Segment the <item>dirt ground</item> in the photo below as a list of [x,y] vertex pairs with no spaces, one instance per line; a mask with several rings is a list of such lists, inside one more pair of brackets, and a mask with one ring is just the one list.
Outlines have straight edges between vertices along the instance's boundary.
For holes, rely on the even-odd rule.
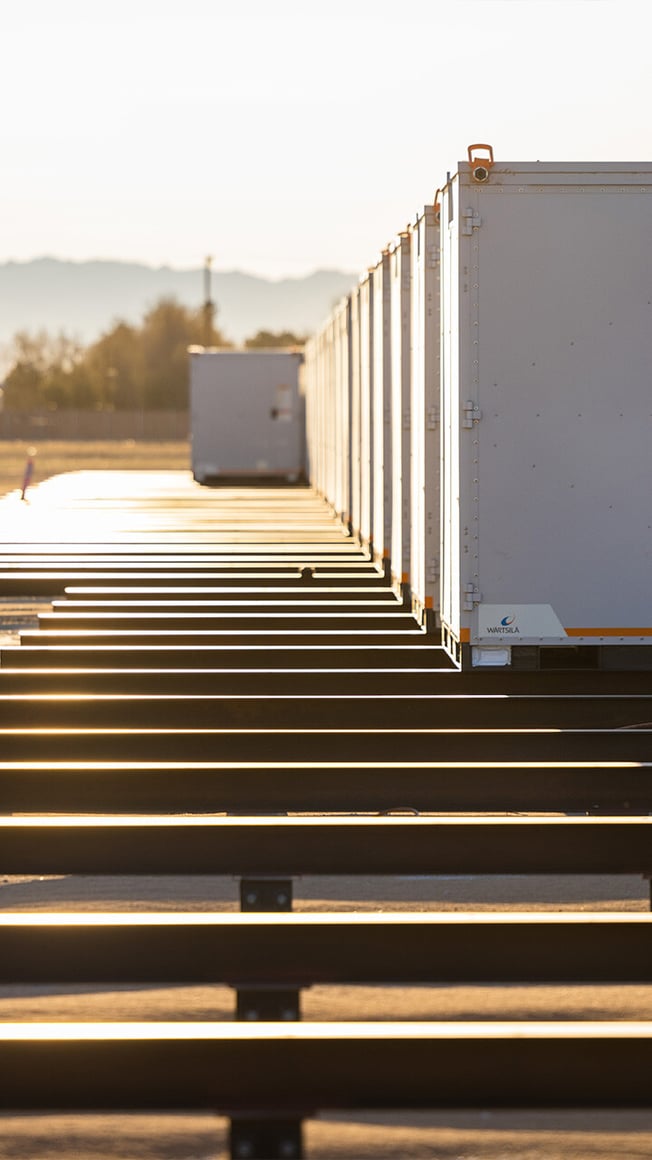
[[0,497],[21,488],[29,447],[37,449],[34,463],[33,486],[54,475],[74,471],[91,469],[98,470],[120,469],[125,470],[190,470],[190,450],[188,440],[163,442],[126,440],[96,441],[73,440],[67,441],[38,441],[31,444],[21,440],[0,440]]

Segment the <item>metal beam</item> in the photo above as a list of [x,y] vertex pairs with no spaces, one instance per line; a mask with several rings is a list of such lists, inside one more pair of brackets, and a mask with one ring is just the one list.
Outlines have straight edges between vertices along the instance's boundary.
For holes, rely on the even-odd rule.
[[0,916],[0,984],[82,983],[225,984],[236,986],[306,987],[313,984],[624,983],[649,983],[652,976],[652,914],[525,913],[309,914],[86,913],[6,914]]
[[304,728],[352,727],[357,729],[390,728],[492,729],[509,728],[593,728],[616,729],[644,724],[652,728],[652,696],[462,696],[407,692],[397,695],[386,692],[367,696],[354,693],[304,694],[283,690],[282,682],[270,674],[266,692],[237,695],[224,693],[179,695],[172,694],[117,696],[90,694],[73,698],[24,694],[0,695],[0,726],[24,727],[38,723],[41,728],[109,728],[127,724],[132,728],[200,728],[204,727]]
[[[479,765],[478,785],[485,794],[484,783],[501,776],[499,767],[508,764],[537,768],[560,765],[563,791],[564,767],[580,762],[594,768],[609,762],[631,762],[647,767],[651,752],[652,730],[501,730],[393,729],[359,730],[334,727],[330,729],[255,729],[243,720],[237,728],[175,729],[131,729],[125,721],[116,729],[53,729],[35,728],[0,729],[0,751],[2,762],[47,762],[49,767],[58,762],[149,764],[208,762],[227,766],[235,762],[272,763],[286,769],[296,762],[302,765],[339,762],[347,768],[359,761],[389,769],[397,791],[402,788],[401,771],[413,762],[424,762],[430,767],[454,763],[463,769]],[[647,774],[634,769],[630,777],[646,779]],[[454,800],[455,783],[449,789]]]
[[300,573],[292,577],[268,577],[265,583],[251,575],[237,584],[226,578],[212,582],[205,578],[179,583],[172,577],[166,583],[162,578],[120,585],[66,586],[65,599],[53,599],[52,606],[55,612],[77,611],[82,612],[163,610],[174,607],[191,612],[198,602],[209,607],[236,604],[267,605],[270,601],[303,603],[324,601],[363,606],[368,602],[378,605],[398,606],[397,597],[391,588],[381,584],[369,585],[364,577],[355,585],[343,578],[323,580],[317,577],[305,582]]
[[[284,813],[288,811],[384,811],[407,808],[423,811],[558,811],[646,814],[652,812],[652,762],[638,765],[625,762],[494,766],[424,762],[356,762],[351,758],[340,763],[292,762],[287,752],[292,738],[261,736],[256,747],[250,733],[237,738],[250,760],[213,762],[134,762],[133,747],[122,746],[132,757],[123,764],[108,759],[114,748],[114,737],[100,738],[97,749],[104,754],[99,764],[59,762],[41,738],[44,761],[0,762],[0,809],[4,812],[30,812],[36,803],[43,812],[197,812]],[[285,739],[285,761],[272,762],[271,756]],[[321,753],[321,737],[308,738],[313,753]],[[252,758],[254,747],[267,756],[267,763],[257,763]]]
[[[258,586],[285,586],[299,590],[303,582],[297,564],[271,564],[233,565],[231,574],[225,569],[228,565],[221,565],[218,572],[214,564],[206,565],[203,574],[196,563],[181,564],[173,568],[171,564],[153,565],[153,571],[145,571],[142,563],[136,564],[130,573],[124,563],[111,564],[93,565],[84,566],[72,561],[68,567],[57,570],[48,563],[39,568],[30,563],[28,572],[23,565],[11,566],[0,559],[0,597],[17,596],[61,596],[65,593],[73,598],[74,592],[67,586],[84,584],[105,585],[109,583],[125,585],[147,584],[154,592],[173,583],[177,588],[213,584],[227,585],[235,590]],[[313,565],[315,584],[327,583],[334,592],[342,588],[372,587],[379,592],[387,586],[384,577],[371,569],[362,571],[365,565],[361,564],[353,571],[351,567],[345,571],[341,566],[333,566],[332,572],[327,564]]]
[[123,817],[0,817],[0,872],[8,874],[215,874],[282,878],[305,874],[349,875],[404,874],[647,874],[652,872],[652,818],[502,817],[346,817],[222,818],[193,816]]
[[421,633],[371,635],[366,633],[344,634],[261,636],[257,634],[122,634],[71,634],[24,632],[21,636],[21,647],[8,648],[2,652],[2,667],[27,668],[99,667],[104,668],[192,668],[199,671],[224,665],[230,668],[248,669],[320,667],[337,668],[362,665],[366,668],[409,667],[430,667],[434,670],[453,669],[444,649]]
[[271,678],[279,691],[296,692],[373,694],[379,692],[410,694],[427,693],[437,695],[543,695],[652,695],[652,675],[626,672],[508,673],[498,676],[432,668],[427,657],[421,666],[416,657],[408,667],[402,668],[389,655],[387,668],[366,666],[364,652],[352,651],[350,664],[341,668],[323,666],[324,653],[315,649],[313,661],[304,653],[304,667],[297,670],[284,666],[285,653],[271,648],[265,657],[269,665],[260,669],[235,667],[227,649],[224,655],[214,651],[215,667],[210,669],[142,668],[21,669],[10,666],[16,651],[5,653],[7,664],[0,668],[0,692],[18,694],[53,693],[64,695],[79,694],[187,693],[261,693],[268,690]]
[[254,632],[287,631],[348,633],[352,630],[368,632],[397,632],[422,631],[416,620],[399,605],[394,609],[362,612],[354,609],[320,613],[317,609],[309,611],[252,611],[240,613],[233,611],[171,613],[142,612],[124,613],[44,613],[39,615],[39,627],[45,631],[154,631],[182,631],[189,632],[205,630],[236,632],[249,631]]
[[0,1108],[7,1110],[211,1109],[222,1114],[313,1111],[319,1109],[385,1108],[651,1107],[652,1024],[568,1023],[277,1024],[179,1024],[0,1024]]

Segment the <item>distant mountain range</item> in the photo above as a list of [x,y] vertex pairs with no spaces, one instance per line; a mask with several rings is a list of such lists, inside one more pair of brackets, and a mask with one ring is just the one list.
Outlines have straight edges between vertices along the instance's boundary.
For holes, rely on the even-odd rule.
[[[88,344],[117,319],[138,323],[147,309],[164,296],[173,296],[186,306],[200,306],[203,300],[203,273],[201,269],[176,270],[167,267],[155,268],[131,262],[102,260],[75,262],[45,257],[25,262],[0,263],[0,345],[6,344],[17,330],[64,332]],[[305,277],[273,281],[236,271],[212,273],[212,296],[217,305],[217,324],[229,340],[239,343],[262,329],[310,334],[324,320],[335,302],[353,286],[356,276],[342,271],[322,270]]]

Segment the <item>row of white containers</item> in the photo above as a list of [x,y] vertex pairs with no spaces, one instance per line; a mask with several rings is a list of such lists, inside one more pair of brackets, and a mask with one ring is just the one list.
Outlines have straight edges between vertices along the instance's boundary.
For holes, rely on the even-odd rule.
[[495,164],[488,147],[474,147],[435,199],[387,249],[309,343],[306,352],[307,423],[311,479],[430,628],[440,632],[451,655],[464,665],[652,667],[652,164]]

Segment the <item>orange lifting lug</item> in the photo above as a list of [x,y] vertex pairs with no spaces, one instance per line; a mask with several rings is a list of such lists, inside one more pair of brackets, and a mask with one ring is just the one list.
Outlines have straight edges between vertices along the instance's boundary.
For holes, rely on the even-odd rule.
[[[494,164],[493,146],[486,144],[476,143],[469,146],[467,152],[471,173],[473,180],[479,183],[484,183],[488,181],[491,169]],[[477,151],[484,151],[479,156]]]

